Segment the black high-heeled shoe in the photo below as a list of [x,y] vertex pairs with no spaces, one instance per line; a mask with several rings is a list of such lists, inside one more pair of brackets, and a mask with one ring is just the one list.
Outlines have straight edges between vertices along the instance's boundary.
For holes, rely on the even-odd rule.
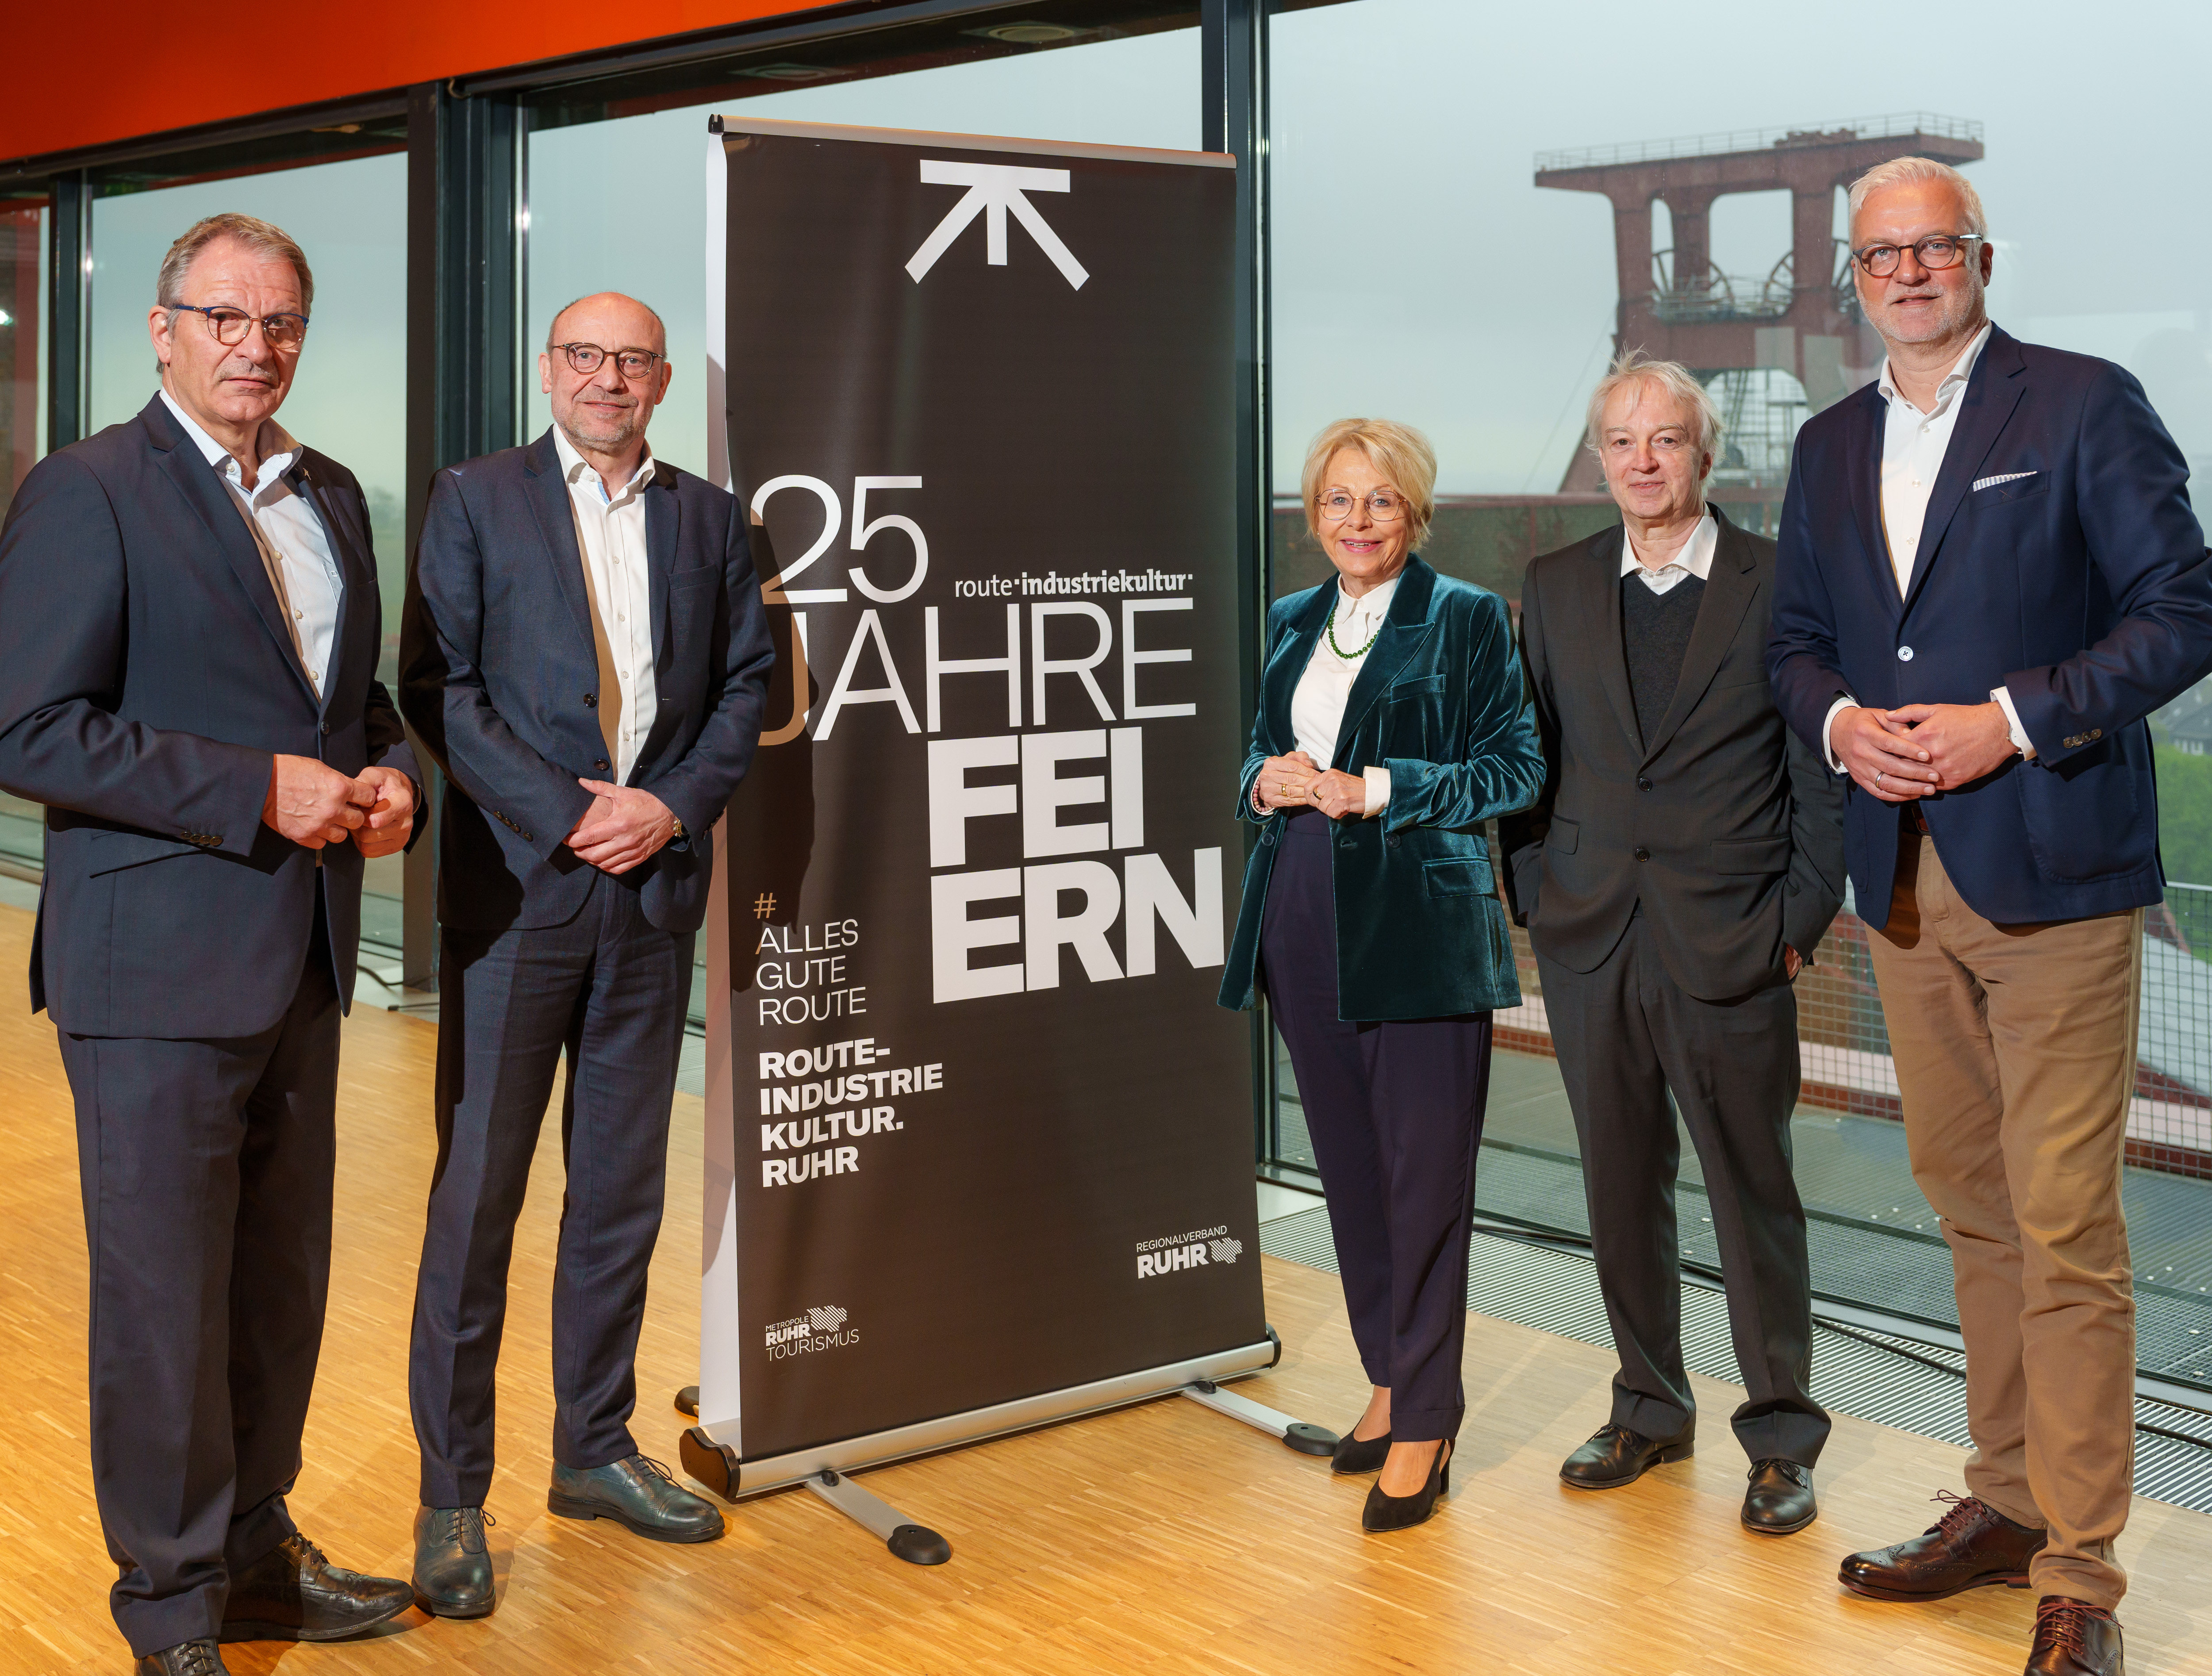
[[1332,1460],[1333,1474],[1342,1476],[1364,1475],[1379,1472],[1385,1462],[1391,1443],[1391,1434],[1387,1431],[1376,1438],[1359,1440],[1347,1434],[1338,1441]]
[[1440,1497],[1449,1491],[1449,1461],[1455,1445],[1451,1440],[1446,1440],[1437,1452],[1427,1482],[1420,1491],[1409,1497],[1392,1497],[1382,1491],[1378,1484],[1371,1488],[1363,1510],[1362,1523],[1366,1532],[1381,1533],[1406,1529],[1425,1521],[1432,1516]]

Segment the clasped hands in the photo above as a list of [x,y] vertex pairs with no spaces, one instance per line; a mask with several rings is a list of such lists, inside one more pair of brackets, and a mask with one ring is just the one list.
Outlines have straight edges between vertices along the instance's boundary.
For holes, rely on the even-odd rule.
[[356,776],[347,775],[313,758],[280,754],[275,756],[261,817],[264,823],[287,838],[312,850],[353,841],[367,859],[376,859],[404,849],[411,831],[416,798],[412,781],[398,769],[378,766],[367,767]]
[[1365,780],[1363,777],[1322,768],[1304,750],[1264,760],[1255,782],[1259,801],[1268,811],[1313,806],[1334,819],[1363,816],[1365,809]]
[[1936,791],[1954,790],[1992,773],[2016,751],[2002,706],[1991,701],[1979,705],[1916,704],[1889,710],[1856,707],[1838,711],[1830,727],[1830,744],[1837,758],[1862,788],[1884,802],[1902,803]]
[[677,817],[660,799],[643,789],[584,779],[578,781],[595,799],[565,842],[585,862],[613,876],[635,869],[666,845],[673,836]]

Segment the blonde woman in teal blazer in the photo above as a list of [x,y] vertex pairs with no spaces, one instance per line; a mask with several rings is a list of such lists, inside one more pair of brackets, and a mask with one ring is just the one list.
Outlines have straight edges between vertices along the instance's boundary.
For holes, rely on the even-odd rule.
[[1339,1473],[1379,1473],[1362,1515],[1369,1531],[1398,1530],[1428,1519],[1447,1486],[1450,1445],[1465,1409],[1460,1378],[1468,1242],[1491,1048],[1491,1011],[1520,1001],[1511,947],[1481,823],[1531,805],[1543,784],[1543,759],[1504,602],[1488,591],[1438,574],[1413,553],[1433,513],[1434,455],[1420,433],[1386,421],[1344,420],[1326,428],[1310,450],[1303,480],[1309,526],[1337,567],[1338,580],[1274,604],[1254,735],[1239,785],[1239,815],[1260,824],[1220,996],[1224,1006],[1246,1008],[1264,988],[1291,1057],[1325,1190],[1352,1331],[1373,1391],[1366,1412],[1337,1448]]

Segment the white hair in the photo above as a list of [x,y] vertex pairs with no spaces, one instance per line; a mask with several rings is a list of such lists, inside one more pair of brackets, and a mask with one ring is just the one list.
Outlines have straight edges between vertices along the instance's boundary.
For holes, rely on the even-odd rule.
[[1905,156],[1878,164],[1855,180],[1848,189],[1848,215],[1854,226],[1866,198],[1875,192],[1900,185],[1940,182],[1949,185],[1960,197],[1966,224],[1960,231],[1987,239],[1988,227],[1982,202],[1972,183],[1956,168],[1940,161],[1919,156]]
[[1617,392],[1632,384],[1657,386],[1688,415],[1697,432],[1697,446],[1701,455],[1717,457],[1723,424],[1706,388],[1688,368],[1676,361],[1655,359],[1638,348],[1620,352],[1593,392],[1587,409],[1585,446],[1593,456],[1601,457],[1601,432],[1607,404]]

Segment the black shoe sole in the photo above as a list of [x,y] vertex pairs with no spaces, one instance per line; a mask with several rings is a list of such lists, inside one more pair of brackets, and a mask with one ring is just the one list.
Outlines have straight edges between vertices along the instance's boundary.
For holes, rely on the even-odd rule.
[[2014,1589],[2027,1589],[2031,1586],[2027,1573],[1988,1575],[1957,1587],[1930,1593],[1916,1593],[1887,1589],[1879,1586],[1860,1582],[1839,1574],[1838,1581],[1844,1588],[1862,1597],[1889,1602],[1908,1604],[1929,1603],[1948,1599],[1979,1588],[2001,1586]]
[[459,1620],[473,1620],[489,1616],[496,1609],[496,1596],[478,1606],[457,1606],[438,1602],[418,1588],[414,1594],[414,1604],[427,1614],[434,1617]]
[[720,1539],[726,1533],[726,1521],[693,1533],[676,1532],[635,1522],[626,1515],[602,1503],[582,1501],[549,1492],[548,1509],[555,1515],[584,1522],[604,1518],[617,1522],[641,1539],[674,1544],[695,1544]]
[[1600,1480],[1570,1477],[1563,1468],[1559,1475],[1560,1482],[1568,1487],[1580,1490],[1600,1491],[1625,1487],[1638,1481],[1655,1466],[1678,1462],[1693,1457],[1695,1446],[1692,1443],[1665,1446],[1646,1465],[1632,1474],[1615,1479]]
[[1787,1525],[1756,1522],[1747,1518],[1743,1518],[1739,1521],[1747,1531],[1764,1536],[1784,1537],[1802,1532],[1817,1521],[1819,1512],[1816,1508],[1800,1520]]
[[258,1641],[293,1642],[315,1643],[335,1642],[357,1637],[404,1612],[416,1600],[404,1600],[377,1616],[339,1627],[313,1630],[255,1620],[224,1620],[217,1638],[223,1644]]

